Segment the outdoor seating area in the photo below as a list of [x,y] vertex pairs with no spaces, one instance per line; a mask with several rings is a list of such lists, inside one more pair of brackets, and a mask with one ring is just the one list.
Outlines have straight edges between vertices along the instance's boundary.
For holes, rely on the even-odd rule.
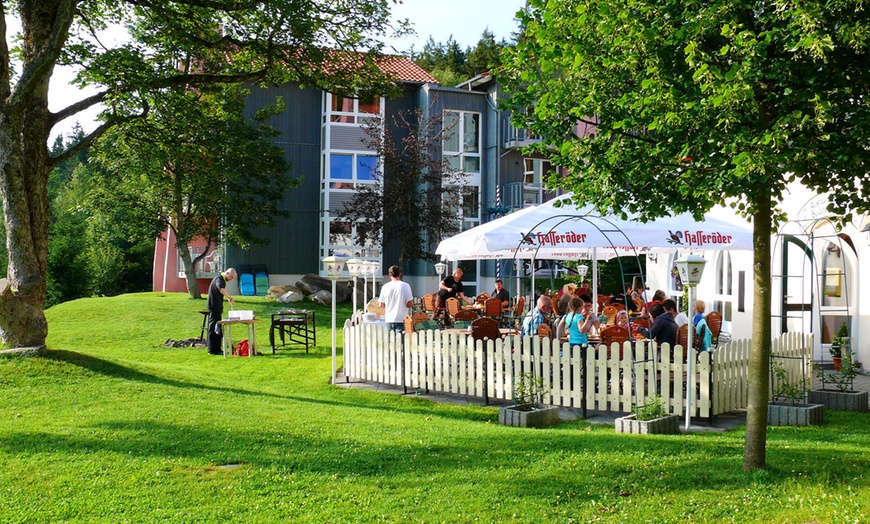
[[[658,394],[670,413],[684,413],[688,370],[685,345],[660,345],[648,340],[631,340],[625,328],[603,329],[600,340],[582,348],[555,339],[543,330],[533,337],[522,337],[516,329],[500,327],[496,321],[484,316],[472,321],[467,328],[416,329],[402,334],[391,333],[386,327],[362,322],[359,313],[345,323],[345,376],[350,380],[360,380],[498,400],[511,400],[513,377],[532,371],[542,377],[549,394],[545,401],[549,404],[586,410],[630,412],[633,397]],[[720,345],[716,352],[698,352],[694,369],[693,416],[706,419],[747,406],[749,340],[739,340]],[[811,361],[812,335],[788,333],[773,342],[777,355],[790,355],[803,364],[794,368],[793,373],[806,373]]]

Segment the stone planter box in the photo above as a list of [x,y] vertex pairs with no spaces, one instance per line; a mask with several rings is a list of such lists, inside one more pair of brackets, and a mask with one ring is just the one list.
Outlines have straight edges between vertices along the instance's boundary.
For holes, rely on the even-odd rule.
[[824,422],[824,411],[825,407],[821,404],[807,404],[797,405],[773,403],[768,403],[768,425],[773,426],[794,426],[819,425]]
[[633,414],[628,416],[617,418],[615,422],[615,428],[617,433],[637,434],[679,434],[680,415],[670,415],[654,419],[641,421],[637,420],[635,415]]
[[518,427],[540,428],[556,424],[560,421],[559,412],[559,408],[555,406],[529,410],[517,409],[516,406],[508,406],[500,408],[499,416],[499,423],[503,425]]
[[828,409],[846,411],[868,412],[868,391],[862,391],[859,392],[851,391],[842,392],[838,390],[834,390],[822,389],[809,391],[808,402],[822,404]]

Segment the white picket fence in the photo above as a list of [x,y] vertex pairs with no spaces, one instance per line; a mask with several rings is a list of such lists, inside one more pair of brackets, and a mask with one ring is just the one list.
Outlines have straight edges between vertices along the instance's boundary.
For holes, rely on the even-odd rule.
[[[424,390],[476,397],[492,400],[508,400],[512,398],[513,378],[522,373],[533,372],[542,378],[549,393],[544,402],[553,405],[591,410],[630,413],[636,393],[641,405],[656,392],[671,413],[685,413],[686,366],[682,346],[657,345],[649,341],[625,342],[620,359],[618,344],[613,344],[609,352],[603,347],[586,347],[585,360],[579,349],[535,337],[510,336],[500,340],[474,341],[470,336],[440,331],[426,331],[398,336],[382,326],[348,321],[344,327],[344,371],[347,378]],[[695,367],[696,391],[694,416],[705,418],[747,407],[750,340],[736,340],[720,347],[712,354],[705,352],[701,354]],[[795,362],[809,363],[812,347],[812,335],[788,333],[774,341],[772,353],[796,358],[789,361],[789,373],[806,373]]]

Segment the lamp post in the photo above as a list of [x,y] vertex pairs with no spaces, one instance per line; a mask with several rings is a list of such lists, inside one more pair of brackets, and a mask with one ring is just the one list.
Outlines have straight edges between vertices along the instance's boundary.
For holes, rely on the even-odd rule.
[[369,267],[372,277],[373,281],[372,286],[373,293],[372,298],[374,299],[377,295],[377,277],[380,276],[380,262],[376,261],[371,261]]
[[356,314],[357,310],[357,278],[361,273],[362,267],[364,263],[363,261],[356,258],[352,258],[346,262],[347,268],[349,273],[353,278],[353,313]]
[[688,255],[676,260],[675,264],[678,270],[681,280],[688,288],[689,303],[687,305],[687,316],[689,316],[689,323],[687,333],[687,389],[685,430],[689,430],[691,422],[692,402],[695,395],[695,377],[694,372],[695,354],[693,343],[694,328],[691,313],[691,305],[694,300],[694,289],[700,281],[706,261],[703,257],[695,255]]
[[439,277],[439,281],[440,281],[445,273],[447,266],[443,261],[439,261],[438,263],[434,264],[435,270]]
[[360,266],[360,272],[364,277],[364,301],[362,307],[364,315],[367,312],[368,300],[367,293],[368,287],[369,261],[363,260]]
[[321,260],[328,277],[332,282],[332,315],[331,319],[332,337],[332,384],[336,384],[336,281],[340,277],[344,267],[345,261],[332,255]]

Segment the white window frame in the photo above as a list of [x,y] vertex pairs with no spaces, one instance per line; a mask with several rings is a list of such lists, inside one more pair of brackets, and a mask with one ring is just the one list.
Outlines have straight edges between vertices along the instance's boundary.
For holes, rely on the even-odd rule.
[[[377,113],[370,113],[359,109],[360,98],[358,98],[326,92],[324,98],[324,104],[322,113],[324,122],[333,125],[348,125],[359,126],[365,124],[369,121],[380,117],[383,111],[384,97],[374,97],[378,102]],[[353,107],[352,111],[334,111],[332,108],[333,97],[341,97],[353,101]],[[334,121],[332,117],[345,118],[351,120],[346,122],[338,121]]]
[[[449,157],[459,157],[459,170],[468,174],[470,179],[475,178],[476,182],[469,180],[470,184],[480,185],[480,174],[482,170],[482,114],[477,112],[453,110],[444,110],[444,114],[443,118],[446,123],[448,113],[456,113],[459,117],[458,123],[455,128],[445,130],[445,136],[442,140],[442,156],[445,160]],[[477,151],[467,151],[465,144],[465,120],[472,115],[477,115]],[[448,149],[448,135],[457,137],[458,149]],[[472,170],[466,169],[467,159],[477,159],[477,170]]]

